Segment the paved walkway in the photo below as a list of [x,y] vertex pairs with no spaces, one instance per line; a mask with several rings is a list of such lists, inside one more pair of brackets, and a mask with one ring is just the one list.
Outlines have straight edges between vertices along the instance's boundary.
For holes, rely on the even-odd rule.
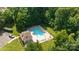
[[9,41],[8,43],[10,43],[14,40],[19,38],[19,36],[18,36],[14,38]]

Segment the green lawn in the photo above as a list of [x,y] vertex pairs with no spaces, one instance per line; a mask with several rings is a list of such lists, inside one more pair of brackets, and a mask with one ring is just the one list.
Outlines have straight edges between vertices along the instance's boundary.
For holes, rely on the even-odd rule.
[[17,39],[11,42],[11,43],[6,45],[2,48],[0,50],[3,51],[21,51],[25,50],[22,43],[19,39]]
[[16,36],[18,36],[20,34],[16,29],[16,25],[14,25],[12,29],[13,30],[12,34]]
[[43,51],[46,51],[51,50],[49,49],[55,46],[53,38],[52,40],[41,43],[41,44]]
[[[44,51],[46,51],[55,46],[54,41],[52,38],[51,40],[41,43],[41,45]],[[43,28],[49,32],[53,37],[54,35],[55,37],[56,33],[51,27],[43,26]]]

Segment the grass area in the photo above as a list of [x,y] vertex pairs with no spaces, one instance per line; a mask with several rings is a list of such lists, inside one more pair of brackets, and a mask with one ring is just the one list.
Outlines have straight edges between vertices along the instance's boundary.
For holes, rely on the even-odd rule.
[[13,30],[12,34],[16,36],[18,36],[20,33],[16,30],[16,26],[14,25],[12,29]]
[[53,39],[42,43],[41,44],[43,51],[46,51],[51,50],[49,49],[55,46],[54,41]]
[[2,48],[0,50],[3,51],[21,51],[25,50],[22,43],[19,39],[17,39],[11,42],[11,43],[6,45]]
[[[44,51],[47,51],[51,48],[55,46],[54,41],[52,38],[51,40],[41,43],[41,45]],[[51,27],[43,26],[43,28],[49,32],[53,37],[54,35],[55,37],[56,33]]]

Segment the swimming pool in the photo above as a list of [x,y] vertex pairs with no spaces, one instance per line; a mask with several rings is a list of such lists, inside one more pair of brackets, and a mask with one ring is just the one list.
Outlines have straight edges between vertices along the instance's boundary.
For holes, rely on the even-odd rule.
[[39,43],[41,43],[49,40],[53,38],[52,35],[49,34],[44,28],[39,25],[35,26],[34,26],[29,29],[29,30],[31,33],[33,42],[35,42],[39,41]]
[[40,26],[37,26],[35,27],[30,30],[34,33],[32,34],[35,35],[40,39],[42,39],[44,35],[45,32],[42,30]]

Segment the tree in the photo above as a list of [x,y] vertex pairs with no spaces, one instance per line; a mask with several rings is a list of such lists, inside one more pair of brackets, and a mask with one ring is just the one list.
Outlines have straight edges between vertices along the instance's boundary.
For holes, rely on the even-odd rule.
[[52,27],[54,27],[55,14],[55,13],[58,8],[48,8],[46,11],[45,15],[47,19],[47,24]]
[[74,8],[58,8],[55,13],[55,22],[54,20],[55,25],[55,29],[59,30],[64,29],[66,28],[68,23],[66,22],[68,21],[70,16],[72,15],[73,9]]
[[5,19],[3,18],[3,14],[0,10],[0,30],[3,29],[3,28],[5,24]]
[[[77,13],[74,17],[70,17],[68,21],[68,28],[70,31],[71,32],[76,32],[79,28],[79,15]],[[74,28],[75,28],[75,29],[74,30]]]
[[31,21],[30,24],[33,25],[38,25],[44,23],[48,22],[44,20],[47,19],[45,17],[45,12],[47,8],[28,8],[29,20]]
[[68,41],[69,43],[73,43],[75,41],[74,37],[75,39],[75,35],[76,34],[72,33],[68,36]]
[[40,46],[39,42],[35,43],[31,41],[27,43],[26,51],[27,50],[32,51],[41,51],[42,49],[41,44]]
[[25,30],[30,27],[35,25],[39,25],[44,23],[45,15],[44,16],[45,12],[46,9],[42,8],[20,8],[19,13],[18,11],[17,21],[16,25],[18,30],[22,31]]
[[67,50],[66,45],[66,44],[68,41],[68,35],[66,31],[67,30],[63,30],[59,32],[58,32],[55,37],[55,47],[51,49],[54,50]]
[[0,29],[3,29],[5,23],[4,19],[0,19]]
[[6,27],[12,27],[14,25],[13,12],[8,8],[4,11],[3,15],[5,20],[5,23]]
[[21,32],[22,31],[27,29],[30,25],[30,20],[27,18],[29,17],[28,13],[28,9],[26,8],[19,8],[19,11],[17,15],[16,22],[17,31]]
[[60,31],[62,32],[58,32],[55,38],[56,42],[55,40],[55,47],[52,47],[51,50],[60,51],[64,50],[65,51],[69,51],[78,50],[79,45],[77,40],[75,40],[75,34],[73,33],[72,32],[69,36],[65,30]]

